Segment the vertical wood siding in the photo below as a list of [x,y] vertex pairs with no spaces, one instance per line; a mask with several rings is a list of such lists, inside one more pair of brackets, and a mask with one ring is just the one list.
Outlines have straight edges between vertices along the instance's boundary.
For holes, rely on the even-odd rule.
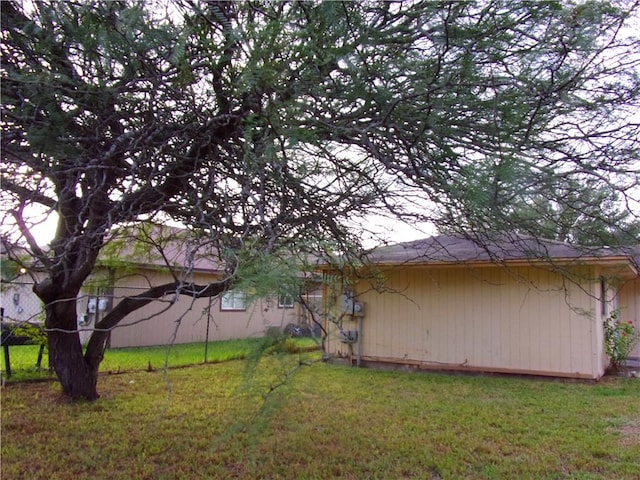
[[[598,336],[601,329],[596,311],[597,303],[591,282],[581,287],[548,270],[528,267],[509,268],[405,268],[387,271],[386,287],[398,292],[378,293],[363,282],[357,286],[359,300],[366,302],[366,315],[363,321],[361,356],[435,367],[441,366],[556,375],[600,377],[604,370]],[[330,351],[345,355],[349,351],[333,334],[329,339]],[[355,322],[346,322],[344,328],[355,328]]]
[[[619,292],[619,298],[618,302],[620,309],[620,321],[632,322],[636,329],[640,328],[640,276],[633,279],[626,281],[622,286]],[[640,341],[629,356],[640,360]]]

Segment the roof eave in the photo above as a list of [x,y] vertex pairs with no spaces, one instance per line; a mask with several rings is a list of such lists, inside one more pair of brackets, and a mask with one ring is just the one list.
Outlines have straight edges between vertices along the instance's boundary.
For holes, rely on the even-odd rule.
[[624,256],[614,256],[610,257],[575,257],[553,258],[509,259],[456,260],[425,260],[415,259],[400,261],[391,260],[373,261],[368,266],[399,267],[403,266],[456,267],[497,267],[506,266],[515,267],[538,266],[596,266],[611,267],[615,266],[622,267],[628,270],[628,275],[636,276],[640,274],[631,258]]

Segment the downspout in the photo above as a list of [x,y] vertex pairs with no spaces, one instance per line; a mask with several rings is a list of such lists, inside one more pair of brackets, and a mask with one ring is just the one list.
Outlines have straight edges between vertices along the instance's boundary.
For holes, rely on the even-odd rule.
[[361,367],[361,360],[362,338],[362,334],[363,316],[361,315],[359,316],[358,317],[358,335],[357,339],[358,345],[357,350],[358,348],[357,357],[357,367]]

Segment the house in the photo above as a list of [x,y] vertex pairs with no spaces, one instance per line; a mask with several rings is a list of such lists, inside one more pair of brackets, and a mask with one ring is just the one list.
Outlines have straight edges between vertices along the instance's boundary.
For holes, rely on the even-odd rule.
[[[290,324],[311,324],[308,310],[286,292],[274,292],[270,295],[252,298],[241,290],[232,290],[219,297],[194,299],[188,296],[174,295],[153,301],[128,315],[110,332],[109,347],[114,348],[146,346],[223,340],[263,336],[270,330],[282,330]],[[142,227],[133,236],[129,233],[114,236],[102,252],[97,264],[77,298],[77,319],[82,343],[86,343],[98,322],[125,297],[140,295],[151,287],[171,282],[176,278],[202,285],[220,280],[225,274],[222,264],[211,252],[194,249],[192,240],[180,229],[157,226]],[[35,272],[18,272],[14,279],[4,279],[0,291],[3,320],[18,322],[42,322],[44,318],[44,306],[33,290]],[[321,300],[322,291],[318,283],[306,282],[309,289],[303,293],[307,305],[317,305]]]
[[[368,263],[342,274],[333,286],[327,286],[326,345],[329,354],[360,364],[381,364],[404,365],[412,368],[524,374],[592,379],[601,378],[609,364],[604,347],[603,321],[616,309],[620,309],[624,321],[638,321],[640,292],[637,264],[631,252],[608,249],[583,250],[561,242],[541,241],[521,236],[502,237],[489,241],[454,235],[435,237],[378,248],[371,252]],[[325,267],[325,272],[336,278],[336,273]]]
[[2,314],[2,320],[13,323],[36,322],[42,321],[44,313],[42,303],[33,291],[33,282],[32,278],[24,274],[20,274],[13,279],[2,279],[2,286],[0,289],[0,306]]
[[[305,309],[290,296],[274,294],[266,297],[250,299],[245,291],[232,290],[220,296],[196,299],[188,296],[174,295],[156,300],[128,315],[110,334],[109,347],[114,348],[148,346],[223,340],[263,336],[271,330],[281,331],[289,324],[309,323]],[[169,282],[172,278],[169,271],[153,265],[135,264],[135,273],[123,276],[114,275],[115,282],[94,295],[87,295],[80,299],[79,305],[86,319],[81,327],[89,332],[93,325],[124,297],[138,295],[151,285],[157,285]],[[192,272],[192,282],[203,285],[217,280],[221,277],[215,270]],[[306,292],[307,302],[317,302],[321,291]]]
[[[271,331],[281,331],[289,325],[312,324],[307,311],[289,292],[273,292],[269,295],[251,296],[249,292],[236,289],[217,297],[195,299],[185,295],[170,295],[153,301],[129,314],[111,331],[108,346],[112,348],[134,347],[212,341],[262,336]],[[187,283],[206,285],[225,277],[224,263],[219,260],[216,254],[197,247],[184,231],[179,229],[155,226],[148,236],[150,248],[140,248],[145,236],[138,234],[134,241],[114,242],[103,250],[97,266],[78,299],[78,318],[83,342],[87,341],[97,322],[124,298],[141,294],[151,287],[173,282],[176,278]],[[304,295],[305,303],[316,306],[321,300],[322,291],[317,282],[309,281]],[[158,245],[163,240],[165,245]]]
[[[13,323],[35,322],[42,321],[43,317],[42,303],[33,291],[34,278],[39,276],[38,272],[27,273],[26,269],[11,261],[9,254],[9,247],[3,238],[0,242],[0,260],[1,264],[0,273],[0,305],[2,321]],[[26,257],[26,250],[12,246],[12,252],[15,257]]]

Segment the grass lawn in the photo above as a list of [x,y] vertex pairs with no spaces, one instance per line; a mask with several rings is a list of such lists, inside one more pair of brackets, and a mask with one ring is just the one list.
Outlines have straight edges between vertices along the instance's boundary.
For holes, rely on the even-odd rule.
[[298,354],[277,354],[264,357],[257,364],[239,360],[176,369],[103,374],[98,385],[102,397],[95,403],[71,403],[62,398],[57,382],[27,382],[7,384],[2,390],[2,479],[331,479],[389,479],[408,478],[431,479],[640,479],[640,380],[609,377],[596,384],[576,383],[534,379],[389,372],[317,363],[310,366],[299,365],[318,358],[318,351]]
[[[105,353],[105,357],[100,366],[100,371],[104,373],[118,373],[128,371],[164,369],[166,365],[171,368],[207,363],[215,363],[245,358],[261,348],[262,344],[274,340],[269,338],[251,338],[249,339],[218,341],[208,343],[179,344],[171,346],[162,346],[114,349],[108,349]],[[12,382],[18,382],[27,380],[50,379],[51,375],[46,368],[48,364],[48,357],[45,350],[41,364],[42,368],[36,368],[36,363],[39,347],[32,345],[24,346],[10,346],[10,354],[12,375],[7,381]],[[312,349],[317,347],[317,343],[313,339],[302,337],[285,339],[285,347],[292,351],[296,349]],[[2,357],[2,364],[3,376],[5,369],[5,361],[3,352]]]

